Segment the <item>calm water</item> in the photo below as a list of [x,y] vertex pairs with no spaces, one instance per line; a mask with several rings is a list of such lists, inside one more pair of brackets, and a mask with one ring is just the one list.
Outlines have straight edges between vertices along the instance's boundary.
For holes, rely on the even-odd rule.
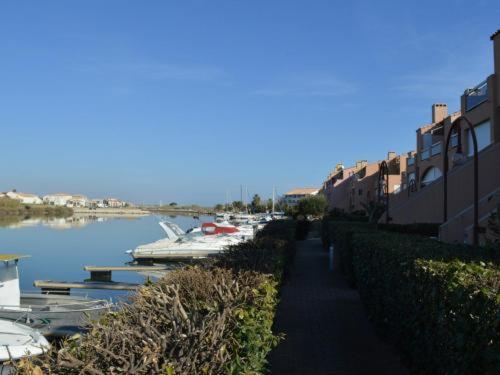
[[[0,253],[18,253],[30,255],[30,258],[21,260],[19,264],[21,287],[23,291],[40,291],[33,287],[33,280],[76,281],[82,281],[89,277],[89,273],[83,270],[84,265],[95,265],[110,266],[123,265],[131,260],[130,255],[126,254],[126,250],[133,249],[139,245],[157,240],[165,236],[163,231],[157,222],[161,219],[167,219],[176,223],[185,230],[201,222],[190,217],[181,216],[173,217],[161,217],[152,215],[133,219],[120,218],[78,219],[74,218],[45,221],[37,220],[27,220],[9,227],[0,227]],[[144,282],[145,277],[133,272],[113,272],[113,281],[136,282]],[[100,298],[118,297],[124,293],[110,291],[76,290],[77,294],[81,293]],[[202,217],[201,221],[213,221],[212,217]]]

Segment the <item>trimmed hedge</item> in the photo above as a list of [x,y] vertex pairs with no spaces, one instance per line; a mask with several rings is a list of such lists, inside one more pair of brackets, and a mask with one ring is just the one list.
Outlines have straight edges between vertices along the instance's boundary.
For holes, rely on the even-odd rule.
[[277,302],[278,287],[287,264],[294,251],[294,222],[272,222],[252,241],[233,246],[214,261],[172,272],[157,282],[143,287],[131,297],[130,303],[123,305],[118,311],[109,313],[97,322],[92,322],[89,332],[76,341],[70,340],[63,343],[61,351],[53,349],[47,356],[20,361],[17,365],[17,373],[78,374],[122,373],[147,374],[255,374],[265,372],[267,354],[278,343],[280,336],[273,333],[272,328]]
[[369,315],[381,334],[398,348],[411,368],[417,373],[442,374],[477,374],[498,373],[500,349],[500,299],[499,294],[500,280],[499,253],[489,249],[474,250],[466,246],[446,244],[420,236],[378,231],[367,225],[347,223],[333,223],[329,237],[335,245],[335,250],[341,254],[342,268],[350,282],[356,284]]
[[390,231],[408,234],[414,234],[432,237],[437,237],[439,234],[439,228],[440,224],[436,223],[425,223],[403,224],[392,224],[378,223],[377,228],[381,230]]

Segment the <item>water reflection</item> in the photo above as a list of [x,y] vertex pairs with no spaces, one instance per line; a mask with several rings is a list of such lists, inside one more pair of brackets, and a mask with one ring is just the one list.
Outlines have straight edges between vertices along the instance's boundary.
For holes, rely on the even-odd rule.
[[[39,218],[11,217],[4,218],[4,221],[0,220],[0,226],[13,229],[18,228],[25,228],[39,226],[43,226],[57,230],[62,230],[74,228],[82,228],[93,222],[102,222],[112,219],[109,217],[102,217],[90,215],[91,216],[75,216],[64,218],[43,217]],[[127,220],[136,220],[139,218],[133,217],[126,217]]]
[[[164,237],[165,233],[158,223],[163,217],[153,215],[133,218],[114,218],[90,216],[63,218],[22,218],[17,222],[11,222],[0,229],[0,253],[19,253],[31,256],[19,262],[21,287],[24,291],[41,292],[32,286],[35,280],[72,281],[82,281],[89,278],[89,272],[84,270],[85,265],[104,266],[118,266],[127,264],[133,260],[126,251],[145,243],[149,243]],[[152,271],[142,274],[131,272],[113,272],[112,280],[133,283],[143,283],[149,277],[157,277],[162,275]],[[71,293],[86,294],[98,298],[116,297],[125,293],[102,290],[90,290],[80,291],[76,290]],[[167,220],[174,221],[185,230],[201,222],[190,217],[178,216]],[[213,218],[204,217],[201,221],[208,221]]]

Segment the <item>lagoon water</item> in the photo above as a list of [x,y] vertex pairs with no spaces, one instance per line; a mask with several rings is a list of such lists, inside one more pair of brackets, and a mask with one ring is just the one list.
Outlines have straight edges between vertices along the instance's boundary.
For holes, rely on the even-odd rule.
[[[152,215],[135,218],[77,218],[44,220],[40,219],[30,219],[5,227],[0,227],[0,253],[18,253],[30,255],[30,258],[20,260],[19,265],[21,290],[40,293],[39,289],[33,287],[33,280],[76,281],[82,281],[89,277],[89,272],[83,270],[84,265],[111,266],[123,265],[133,259],[125,251],[136,247],[141,244],[155,241],[166,236],[158,223],[162,218],[175,222],[185,230],[201,223],[200,221],[212,221],[212,217],[201,217],[199,221],[187,216],[165,217]],[[74,294],[85,294],[97,298],[117,298],[127,293],[114,291],[76,290]],[[145,277],[133,272],[113,272],[113,281],[135,282],[140,283],[144,282]]]

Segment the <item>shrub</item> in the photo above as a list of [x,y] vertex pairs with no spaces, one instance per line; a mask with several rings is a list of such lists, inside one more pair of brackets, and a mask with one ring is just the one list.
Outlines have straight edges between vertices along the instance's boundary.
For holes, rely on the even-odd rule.
[[499,365],[498,359],[500,335],[500,301],[499,296],[500,274],[498,253],[489,249],[475,250],[467,246],[446,244],[420,236],[378,231],[365,227],[355,227],[343,224],[335,227],[333,238],[336,248],[342,250],[345,263],[352,262],[348,277],[354,278],[369,315],[381,334],[394,344],[400,350],[411,367],[418,373],[455,374],[477,374],[494,373]]
[[334,221],[353,222],[368,222],[369,218],[365,211],[356,211],[348,213],[341,209],[335,208],[330,210],[326,216],[330,220]]
[[411,234],[415,234],[432,237],[437,237],[439,234],[439,228],[440,224],[436,223],[425,223],[403,224],[385,224],[379,223],[377,227],[381,230],[390,231],[401,233]]
[[305,218],[301,220],[298,220],[297,222],[295,236],[296,241],[297,240],[302,241],[306,239],[310,229],[310,221]]
[[24,360],[17,364],[18,374],[30,374],[37,366],[39,372],[54,374],[106,373],[163,374],[254,374],[264,372],[267,355],[279,340],[279,336],[274,334],[271,329],[277,304],[278,285],[287,263],[286,258],[293,250],[293,222],[277,223],[272,222],[253,240],[233,247],[212,262],[171,272],[158,282],[143,287],[131,297],[130,303],[123,305],[118,311],[108,313],[97,322],[91,323],[89,332],[76,341],[66,341],[58,352],[54,348],[47,356]]
[[0,198],[0,216],[9,216],[19,221],[25,218],[36,217],[68,217],[73,214],[73,210],[67,207],[44,205],[29,205],[23,204],[16,200],[4,197],[5,198]]
[[314,216],[316,217],[324,215],[328,205],[326,198],[323,194],[319,194],[315,195],[311,195],[301,199],[298,201],[297,210],[297,214],[305,217],[310,216]]

